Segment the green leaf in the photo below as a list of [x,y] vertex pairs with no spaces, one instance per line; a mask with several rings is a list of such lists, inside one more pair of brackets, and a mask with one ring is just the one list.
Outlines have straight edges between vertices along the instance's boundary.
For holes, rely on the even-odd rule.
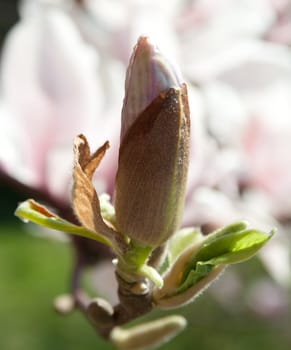
[[[273,235],[274,231],[268,234],[252,229],[247,229],[239,230],[246,227],[244,223],[238,223],[226,227],[209,235],[205,240],[201,247],[193,257],[189,261],[186,265],[180,282],[179,291],[190,287],[200,279],[208,274],[203,275],[203,272],[207,270],[210,266],[214,267],[218,265],[224,265],[238,263],[248,259],[255,255],[258,251]],[[202,265],[206,265],[206,270],[202,270]],[[213,269],[210,267],[209,272]]]
[[95,232],[88,230],[82,226],[75,225],[61,218],[33,200],[29,199],[18,206],[14,214],[25,222],[29,221],[42,226],[53,229],[87,238],[91,239],[104,244],[112,248],[114,248],[111,242],[101,235]]
[[249,229],[230,234],[221,236],[213,240],[206,242],[198,252],[195,258],[196,262],[201,261],[210,264],[216,265],[221,263],[223,264],[227,264],[240,262],[250,258],[271,238],[272,234],[267,234],[253,229]]
[[191,270],[182,284],[175,290],[175,294],[183,293],[183,292],[191,287],[200,280],[206,276],[212,271],[214,266],[210,264],[205,264],[198,262],[196,266],[195,270]]
[[223,227],[218,229],[211,233],[207,235],[205,239],[204,244],[208,244],[218,238],[224,236],[245,230],[247,229],[247,222],[245,221],[239,221]]
[[250,258],[271,238],[275,231],[274,230],[267,234],[254,229],[246,229],[246,223],[240,222],[228,226],[214,232],[200,241],[194,241],[189,248],[183,250],[171,267],[169,268],[164,277],[164,287],[160,290],[155,289],[153,295],[154,301],[159,307],[166,308],[172,308],[184,305],[190,302],[215,280],[228,264],[237,263]]

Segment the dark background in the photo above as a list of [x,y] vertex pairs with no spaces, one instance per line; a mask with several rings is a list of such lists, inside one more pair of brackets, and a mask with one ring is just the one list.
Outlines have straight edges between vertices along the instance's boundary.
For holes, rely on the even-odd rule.
[[17,21],[19,17],[17,11],[17,1],[13,0],[1,0],[0,3],[0,44],[2,45],[3,40],[5,35],[11,26]]
[[[13,213],[15,209],[16,203],[23,199],[24,196],[11,188],[4,179],[0,176],[0,222],[14,220]],[[0,0],[0,53],[1,55],[3,43],[6,35],[10,28],[18,21],[19,17],[17,9],[17,5],[18,1],[12,0]]]

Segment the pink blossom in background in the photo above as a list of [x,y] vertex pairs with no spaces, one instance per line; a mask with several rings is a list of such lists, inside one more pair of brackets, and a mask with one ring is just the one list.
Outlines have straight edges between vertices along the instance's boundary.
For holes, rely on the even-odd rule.
[[273,41],[288,45],[291,41],[291,4],[289,0],[271,0],[271,4],[272,4],[275,11],[276,20],[275,21],[269,30],[266,36],[267,39]]
[[[75,131],[92,131],[94,122],[98,130],[98,118],[102,118],[102,133],[95,132],[91,139],[96,143],[107,138],[113,143],[110,133],[119,133],[119,125],[117,121],[120,113],[123,70],[128,59],[133,44],[141,33],[149,34],[161,47],[163,51],[170,54],[181,68],[185,78],[199,86],[190,87],[190,96],[192,116],[192,158],[188,188],[188,200],[196,187],[202,185],[219,188],[229,196],[236,195],[238,183],[252,167],[244,163],[246,158],[243,154],[240,140],[247,137],[239,135],[256,113],[251,105],[258,95],[262,95],[268,86],[276,86],[278,81],[290,76],[290,52],[286,47],[273,44],[262,39],[276,21],[278,12],[284,5],[274,1],[226,0],[218,3],[210,0],[188,2],[184,1],[172,1],[170,7],[167,1],[162,1],[158,4],[154,1],[147,2],[126,0],[122,2],[112,0],[75,2],[26,0],[22,4],[23,21],[36,22],[35,18],[50,13],[66,19],[60,26],[66,26],[65,22],[69,23],[77,41],[91,52],[91,63],[75,66],[74,74],[79,70],[79,77],[87,86],[78,87],[82,92],[78,99],[70,91],[69,99],[79,105],[66,105],[64,92],[74,78],[70,71],[61,69],[64,64],[61,58],[56,58],[44,43],[40,55],[45,55],[39,68],[40,72],[53,72],[47,75],[63,77],[55,80],[41,73],[44,95],[62,96],[62,106],[56,102],[58,113],[62,109],[64,124],[68,125],[66,117],[71,119],[70,125],[73,129],[72,119],[77,124],[74,130],[65,132],[70,138],[53,136],[57,141],[67,147],[57,147],[58,152],[54,152],[47,141],[52,166],[47,168],[55,168],[63,148],[64,159],[68,159],[69,143]],[[103,169],[110,181],[99,175],[99,181],[103,182],[101,189],[111,190],[114,177],[115,168],[111,166],[107,155]],[[50,104],[46,102],[46,107],[38,98],[36,103],[29,103],[44,109],[46,114],[57,114],[49,111]],[[52,191],[57,194],[66,182],[66,176],[58,176],[58,188]],[[4,83],[6,74],[13,82],[13,76],[5,66],[5,62],[13,61],[4,56]],[[71,62],[76,55],[86,56],[82,49],[72,49],[73,54],[69,55]],[[42,154],[33,156],[33,167],[38,157],[41,164],[43,158]],[[33,115],[42,115],[43,111],[36,111]],[[39,163],[37,172],[44,171]],[[65,40],[73,42],[68,34]],[[52,70],[60,69],[60,75]],[[104,123],[107,118],[111,119],[110,123]],[[55,36],[55,40],[61,40],[60,36]],[[43,121],[42,128],[48,130]],[[43,142],[42,133],[38,133]],[[207,136],[209,130],[212,137]],[[50,35],[54,40],[53,31]],[[89,82],[95,86],[89,87]],[[287,86],[282,88],[289,91]]]
[[[119,135],[118,126],[118,102],[121,103],[122,80],[123,75],[119,69],[116,70],[115,82],[120,88],[120,95],[104,93],[107,81],[106,72],[102,72],[97,52],[92,49],[83,41],[71,20],[65,13],[52,8],[45,11],[39,12],[37,16],[28,16],[21,19],[20,23],[15,26],[8,36],[3,50],[2,63],[2,99],[1,103],[3,112],[0,117],[6,120],[5,125],[9,132],[4,129],[1,141],[10,147],[1,148],[2,152],[0,156],[1,166],[7,173],[27,185],[45,191],[58,198],[68,197],[70,173],[72,165],[72,141],[75,135],[82,132],[88,135],[94,145],[109,139],[116,144]],[[111,156],[116,158],[117,151],[113,154],[116,147],[112,147],[112,151],[108,153],[108,162]],[[109,191],[107,184],[103,182],[101,187]],[[98,77],[100,73],[105,74],[104,81]],[[6,156],[7,148],[12,156]],[[15,124],[12,128],[10,123]],[[114,128],[110,127],[113,122]]]
[[[198,0],[194,1],[90,0],[79,1],[49,0],[26,0],[21,3],[21,19],[7,37],[1,61],[1,98],[0,103],[1,133],[0,169],[25,184],[39,190],[47,191],[55,198],[68,200],[70,191],[70,173],[72,165],[72,140],[76,134],[85,133],[93,149],[109,139],[111,147],[97,172],[96,185],[98,192],[112,192],[116,171],[120,129],[120,119],[126,66],[134,44],[140,35],[147,34],[180,67],[183,77],[188,83],[191,114],[191,157],[183,225],[200,225],[212,228],[246,217],[265,229],[275,225],[280,227],[278,237],[260,257],[276,281],[282,285],[290,278],[290,232],[284,221],[291,218],[291,144],[290,99],[291,93],[290,0]],[[251,305],[256,298],[255,292],[249,300]]]

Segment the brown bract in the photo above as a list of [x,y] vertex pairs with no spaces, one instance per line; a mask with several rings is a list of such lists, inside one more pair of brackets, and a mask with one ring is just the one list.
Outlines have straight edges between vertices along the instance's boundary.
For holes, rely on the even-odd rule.
[[190,120],[186,84],[181,89],[171,88],[162,93],[142,112],[129,129],[122,141],[119,153],[118,173],[116,178],[115,193],[116,226],[119,230],[137,242],[154,247],[162,244],[174,233],[179,223],[184,200],[184,195],[189,159]]
[[97,232],[111,241],[113,245],[119,247],[123,250],[125,246],[122,241],[122,237],[114,230],[106,224],[101,215],[100,205],[98,197],[92,182],[92,177],[95,171],[109,147],[109,143],[105,142],[95,153],[91,155],[88,143],[84,135],[78,135],[74,141],[74,160],[73,179],[72,202],[74,211],[78,219],[83,226],[89,230]]

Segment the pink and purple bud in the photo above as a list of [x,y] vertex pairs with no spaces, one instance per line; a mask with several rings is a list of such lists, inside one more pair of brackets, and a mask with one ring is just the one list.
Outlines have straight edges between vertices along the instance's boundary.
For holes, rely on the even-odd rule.
[[178,226],[183,205],[185,188],[189,159],[190,122],[186,85],[182,83],[179,73],[174,67],[162,54],[156,46],[152,44],[148,38],[141,36],[134,50],[127,72],[125,88],[125,95],[122,113],[121,145],[119,152],[119,162],[115,190],[115,204],[117,229],[139,243],[153,247],[161,245],[174,233]]

